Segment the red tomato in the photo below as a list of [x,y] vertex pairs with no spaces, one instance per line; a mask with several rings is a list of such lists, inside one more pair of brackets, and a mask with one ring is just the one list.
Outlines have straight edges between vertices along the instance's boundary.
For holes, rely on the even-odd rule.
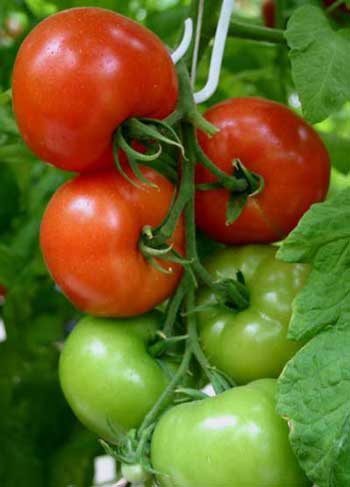
[[262,13],[264,21],[264,24],[266,27],[273,28],[275,27],[275,0],[264,0],[262,6]]
[[116,127],[127,118],[135,116],[140,117],[164,118],[174,109],[177,100],[178,88],[176,72],[170,56],[162,42],[150,31],[131,20],[116,13],[104,9],[84,7],[63,11],[49,17],[42,22],[27,36],[20,49],[15,63],[13,79],[13,95],[15,115],[23,138],[38,157],[62,169],[83,172],[99,169],[113,165],[111,146],[112,135]]
[[[137,246],[144,225],[158,226],[163,220],[169,208],[174,190],[172,184],[158,173],[151,169],[142,168],[145,178],[157,184],[159,188],[153,188],[141,183],[139,188],[134,187],[114,169],[87,175],[81,175],[63,185],[52,198],[43,217],[40,236],[42,249],[46,263],[54,279],[68,298],[80,309],[96,316],[131,316],[141,314],[151,309],[171,295],[177,285],[181,275],[182,267],[162,260],[157,262],[173,273],[165,274],[154,268],[143,256]],[[183,253],[184,245],[184,227],[181,219],[172,238],[173,246],[179,253]],[[126,170],[130,177],[132,172]]]
[[[303,214],[312,204],[325,198],[329,184],[330,166],[328,153],[318,134],[300,117],[283,105],[269,100],[247,97],[227,100],[213,107],[206,112],[205,117],[220,129],[219,133],[209,139],[204,133],[199,132],[199,141],[202,148],[209,158],[224,171],[232,174],[233,170],[232,162],[236,157],[250,170],[264,177],[265,186],[260,194],[249,197],[246,205],[238,219],[232,225],[226,225],[226,212],[230,193],[223,189],[196,192],[196,221],[199,228],[203,230],[211,237],[221,242],[234,244],[257,243],[266,243],[280,240],[294,228]],[[215,182],[216,178],[202,166],[198,164],[196,174],[196,183]]]
[[4,298],[6,294],[6,288],[0,285],[0,299]]

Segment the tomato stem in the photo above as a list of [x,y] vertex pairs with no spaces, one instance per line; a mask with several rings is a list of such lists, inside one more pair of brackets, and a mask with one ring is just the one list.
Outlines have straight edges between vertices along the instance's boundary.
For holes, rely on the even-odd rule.
[[174,344],[178,344],[180,342],[187,340],[188,336],[189,335],[178,335],[174,336],[168,337],[163,338],[152,345],[148,348],[148,351],[151,356],[156,357],[158,358],[166,353]]
[[[236,279],[228,279],[215,281],[206,269],[200,263],[197,250],[196,239],[194,200],[194,191],[192,190],[191,198],[186,207],[186,225],[187,259],[192,263],[191,265],[194,271],[203,282],[208,286],[213,289],[222,303],[236,309],[244,309],[248,307],[249,303],[249,293],[244,283],[240,282]],[[195,131],[191,125],[184,129],[185,144],[189,161],[193,163],[188,165],[192,168],[192,188],[194,177],[194,167],[196,160],[196,146],[193,132]],[[193,305],[190,309],[194,309]]]
[[180,284],[176,290],[175,293],[168,303],[166,310],[166,318],[163,329],[163,333],[167,336],[171,336],[176,320],[178,312],[183,301],[185,294],[187,286],[187,279],[184,273]]
[[269,43],[286,45],[287,43],[282,29],[270,28],[247,23],[233,19],[230,24],[229,35],[231,37],[244,39],[263,42],[269,42]]
[[220,130],[204,118],[198,110],[193,97],[191,82],[188,71],[184,62],[183,61],[177,64],[177,71],[179,82],[179,95],[176,110],[165,119],[168,124],[173,125],[181,120],[192,124],[210,136],[215,134]]
[[159,415],[164,409],[169,402],[177,386],[188,370],[192,354],[192,347],[190,339],[187,339],[185,352],[183,356],[182,361],[173,377],[166,388],[158,399],[156,403],[145,417],[139,429],[137,435],[140,439],[145,430],[153,424],[157,419]]
[[217,177],[219,182],[221,186],[230,191],[241,192],[245,191],[248,186],[247,180],[242,178],[240,179],[234,176],[228,174],[223,171],[212,162],[205,154],[199,145],[197,143],[196,148],[196,153],[201,164],[209,170],[213,175]]
[[[179,191],[176,199],[169,211],[167,216],[161,225],[150,233],[149,231],[144,231],[142,237],[143,242],[141,246],[143,253],[147,257],[147,249],[151,248],[158,249],[164,245],[171,237],[174,232],[177,222],[187,203],[193,195],[194,179],[194,166],[199,158],[204,165],[216,176],[223,185],[233,191],[241,192],[246,190],[250,184],[247,178],[238,178],[226,174],[214,165],[206,156],[198,145],[196,132],[193,128],[193,121],[195,117],[198,122],[200,119],[208,124],[207,129],[210,133],[214,133],[218,130],[203,118],[199,113],[194,103],[190,80],[185,64],[182,61],[177,67],[180,85],[180,93],[178,105],[175,113],[176,117],[183,116],[181,127],[186,127],[190,131],[192,140],[190,142],[192,153],[192,161],[190,165],[185,156],[182,161],[182,176]],[[172,114],[166,121],[167,125]]]

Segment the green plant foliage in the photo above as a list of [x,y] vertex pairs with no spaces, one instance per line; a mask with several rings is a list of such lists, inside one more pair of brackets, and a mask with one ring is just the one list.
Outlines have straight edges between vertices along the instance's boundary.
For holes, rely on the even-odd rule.
[[350,76],[350,29],[341,29],[334,27],[326,16],[324,11],[316,7],[306,5],[296,10],[289,20],[286,35],[290,51],[290,56],[292,67],[292,75],[300,97],[305,117],[314,124],[326,118],[333,112],[341,108],[345,101],[350,101],[350,87],[346,81]]

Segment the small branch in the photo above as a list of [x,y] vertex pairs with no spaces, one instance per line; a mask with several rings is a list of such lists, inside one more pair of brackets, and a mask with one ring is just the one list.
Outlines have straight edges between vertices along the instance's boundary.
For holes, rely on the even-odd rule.
[[326,13],[329,14],[333,12],[342,5],[345,4],[345,0],[337,0],[329,6],[326,10]]
[[236,20],[232,20],[230,25],[229,32],[230,37],[238,38],[270,43],[274,44],[278,44],[287,45],[283,30],[264,27],[246,23]]
[[175,374],[164,391],[158,399],[152,408],[149,412],[145,417],[141,426],[138,431],[138,436],[140,437],[143,431],[150,427],[158,418],[161,413],[170,401],[173,394],[177,386],[186,373],[188,369],[190,362],[192,354],[192,348],[191,343],[189,339],[187,339],[187,343],[184,355],[183,356],[182,361]]

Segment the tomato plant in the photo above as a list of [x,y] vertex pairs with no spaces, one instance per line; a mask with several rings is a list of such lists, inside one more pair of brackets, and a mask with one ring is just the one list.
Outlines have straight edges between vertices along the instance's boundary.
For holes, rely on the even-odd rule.
[[[348,434],[349,307],[349,133],[350,17],[342,13],[345,3],[338,0],[328,8],[321,3],[302,0],[238,2],[215,0],[153,0],[119,2],[86,0],[5,0],[0,7],[0,281],[8,291],[0,307],[0,417],[0,486],[83,487],[101,482],[97,471],[94,482],[94,457],[104,451],[118,462],[118,477],[110,483],[192,487],[221,486],[342,487],[350,485]],[[201,388],[209,383],[217,396],[210,400]],[[325,201],[331,165],[333,183]],[[82,173],[75,177],[59,168]]]
[[[151,169],[143,168],[143,175],[156,186],[152,187],[144,183],[134,186],[114,169],[88,175],[81,175],[68,182],[55,193],[47,208],[42,222],[40,235],[41,245],[46,263],[54,279],[68,298],[80,309],[95,315],[104,316],[127,316],[140,314],[149,310],[167,298],[175,289],[181,276],[182,266],[166,261],[158,261],[166,272],[162,272],[145,259],[138,247],[142,231],[146,225],[157,226],[162,222],[170,205],[174,190],[173,186],[163,176]],[[184,238],[183,224],[180,220],[172,239],[173,246],[178,252],[183,253]]]
[[307,266],[300,264],[289,264],[276,260],[276,247],[252,245],[238,248],[227,248],[219,251],[208,259],[207,268],[214,277],[228,277],[234,275],[239,271],[243,273],[250,296],[249,308],[237,312],[219,301],[212,290],[204,287],[198,294],[198,305],[205,308],[199,315],[200,335],[204,350],[211,363],[227,373],[239,384],[266,377],[278,377],[285,364],[303,344],[287,340],[288,325],[291,317],[293,300],[304,284],[309,271]]
[[183,485],[194,487],[204,487],[236,485],[247,487],[268,485],[272,487],[293,486],[301,487],[310,485],[298,465],[288,442],[288,425],[275,413],[275,399],[276,385],[274,379],[265,379],[240,387],[234,388],[215,397],[178,406],[165,413],[158,423],[152,439],[152,459],[155,469],[159,472],[158,479],[162,487],[173,487]]
[[112,138],[114,130],[126,119],[132,116],[158,118],[166,117],[174,108],[177,98],[177,79],[174,66],[164,45],[153,33],[131,20],[111,11],[87,7],[63,11],[45,19],[27,36],[19,51],[14,68],[13,87],[14,111],[23,138],[38,157],[65,170],[82,172],[113,166],[112,149]]
[[68,402],[82,423],[101,437],[115,442],[119,433],[139,425],[145,415],[165,388],[168,378],[155,359],[148,354],[146,346],[154,337],[161,324],[161,320],[156,312],[142,317],[122,320],[112,320],[87,317],[80,321],[67,340],[60,361],[60,382]]
[[[222,242],[235,244],[254,243],[266,243],[280,240],[294,228],[305,211],[314,203],[324,199],[328,190],[330,166],[328,153],[318,134],[300,117],[284,106],[275,102],[252,97],[227,100],[209,109],[204,116],[220,129],[219,133],[210,138],[199,132],[199,141],[204,151],[215,163],[219,168],[229,174],[233,173],[233,161],[238,158],[246,167],[264,178],[264,188],[259,194],[250,196],[241,214],[233,224],[226,225],[226,213],[230,195],[228,190],[220,189],[197,191],[196,198],[196,221],[198,226],[214,239]],[[199,184],[216,182],[216,177],[203,166],[197,166],[196,180]]]

